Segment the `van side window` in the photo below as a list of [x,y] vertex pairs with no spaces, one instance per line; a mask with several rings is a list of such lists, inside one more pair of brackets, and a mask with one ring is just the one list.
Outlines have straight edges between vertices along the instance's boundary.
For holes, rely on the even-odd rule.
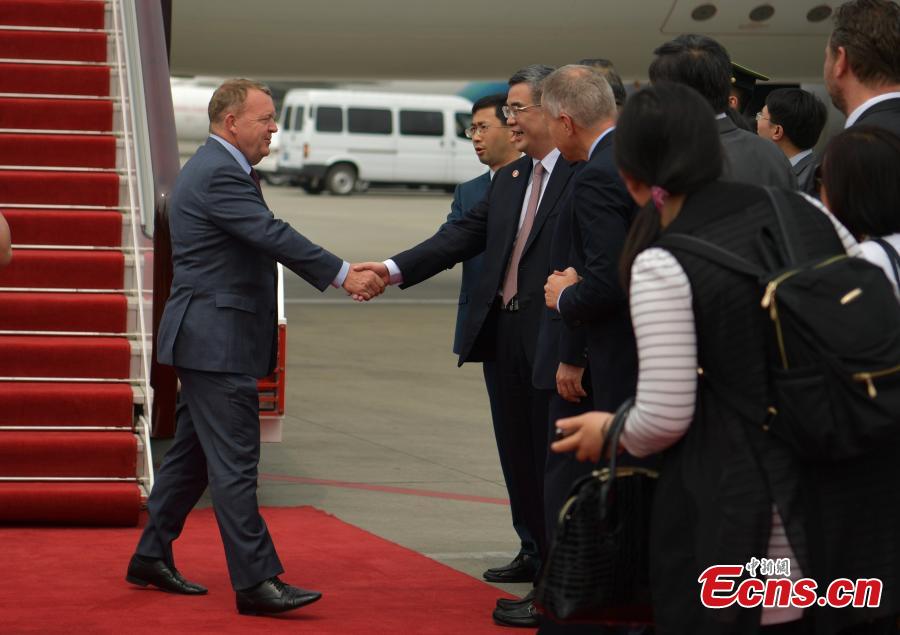
[[471,124],[473,116],[470,112],[455,112],[455,120],[456,136],[459,138],[468,140],[465,133],[466,130]]
[[359,133],[389,135],[392,131],[391,111],[387,109],[361,108],[350,107],[347,112],[348,124],[348,131],[352,133]]
[[343,128],[343,113],[340,107],[335,107],[319,106],[316,110],[316,130],[320,132],[342,132]]
[[303,130],[304,124],[304,106],[297,106],[295,112],[294,120],[291,122],[290,129],[292,130],[299,131]]
[[293,107],[288,105],[284,110],[282,119],[281,128],[285,130],[292,130],[292,125]]
[[443,112],[436,111],[402,110],[399,112],[400,120],[400,133],[405,135],[420,136],[443,136],[444,132]]

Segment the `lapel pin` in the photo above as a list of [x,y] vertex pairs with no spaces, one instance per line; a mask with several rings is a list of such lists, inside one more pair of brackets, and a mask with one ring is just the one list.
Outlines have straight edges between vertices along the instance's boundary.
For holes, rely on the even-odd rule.
[[514,170],[512,173],[512,177],[514,178],[518,177],[520,173],[519,172],[518,170]]

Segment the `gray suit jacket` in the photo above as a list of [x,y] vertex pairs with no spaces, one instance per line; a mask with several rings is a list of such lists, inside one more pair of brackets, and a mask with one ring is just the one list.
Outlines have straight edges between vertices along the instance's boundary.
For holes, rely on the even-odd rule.
[[172,243],[174,273],[171,292],[159,327],[157,353],[160,363],[198,370],[266,376],[274,368],[277,336],[275,260],[281,262],[319,290],[324,290],[343,266],[341,259],[306,239],[285,222],[274,218],[251,178],[219,142],[210,138],[184,166],[177,179],[170,198],[169,221]]
[[[483,252],[463,262],[462,267],[462,278],[459,296],[457,316],[453,346],[453,354],[460,354],[460,344],[463,326],[466,320],[469,304],[469,295],[476,287],[480,278],[483,265]],[[455,190],[450,212],[447,218],[448,223],[461,217],[485,198],[491,184],[490,171],[457,186]]]
[[776,186],[797,190],[796,180],[791,169],[790,163],[781,150],[772,142],[750,132],[740,129],[728,118],[716,120],[724,152],[724,162],[723,179],[762,186]]

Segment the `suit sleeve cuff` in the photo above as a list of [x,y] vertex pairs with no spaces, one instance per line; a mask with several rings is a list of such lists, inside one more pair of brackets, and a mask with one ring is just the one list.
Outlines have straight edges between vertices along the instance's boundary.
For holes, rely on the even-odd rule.
[[567,287],[562,290],[558,296],[556,304],[556,309],[557,313],[560,313],[561,300],[563,295],[568,287]]

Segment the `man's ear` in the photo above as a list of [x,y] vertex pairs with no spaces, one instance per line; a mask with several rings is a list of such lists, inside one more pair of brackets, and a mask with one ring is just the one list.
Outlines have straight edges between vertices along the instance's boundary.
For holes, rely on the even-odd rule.
[[728,102],[728,106],[732,109],[737,110],[739,104],[738,102],[738,98],[734,95],[729,95]]
[[833,74],[839,78],[844,76],[850,71],[846,48],[840,45],[836,50],[831,50],[834,57]]
[[779,124],[775,124],[772,133],[772,140],[777,142],[783,139],[785,135],[784,134],[784,128]]

